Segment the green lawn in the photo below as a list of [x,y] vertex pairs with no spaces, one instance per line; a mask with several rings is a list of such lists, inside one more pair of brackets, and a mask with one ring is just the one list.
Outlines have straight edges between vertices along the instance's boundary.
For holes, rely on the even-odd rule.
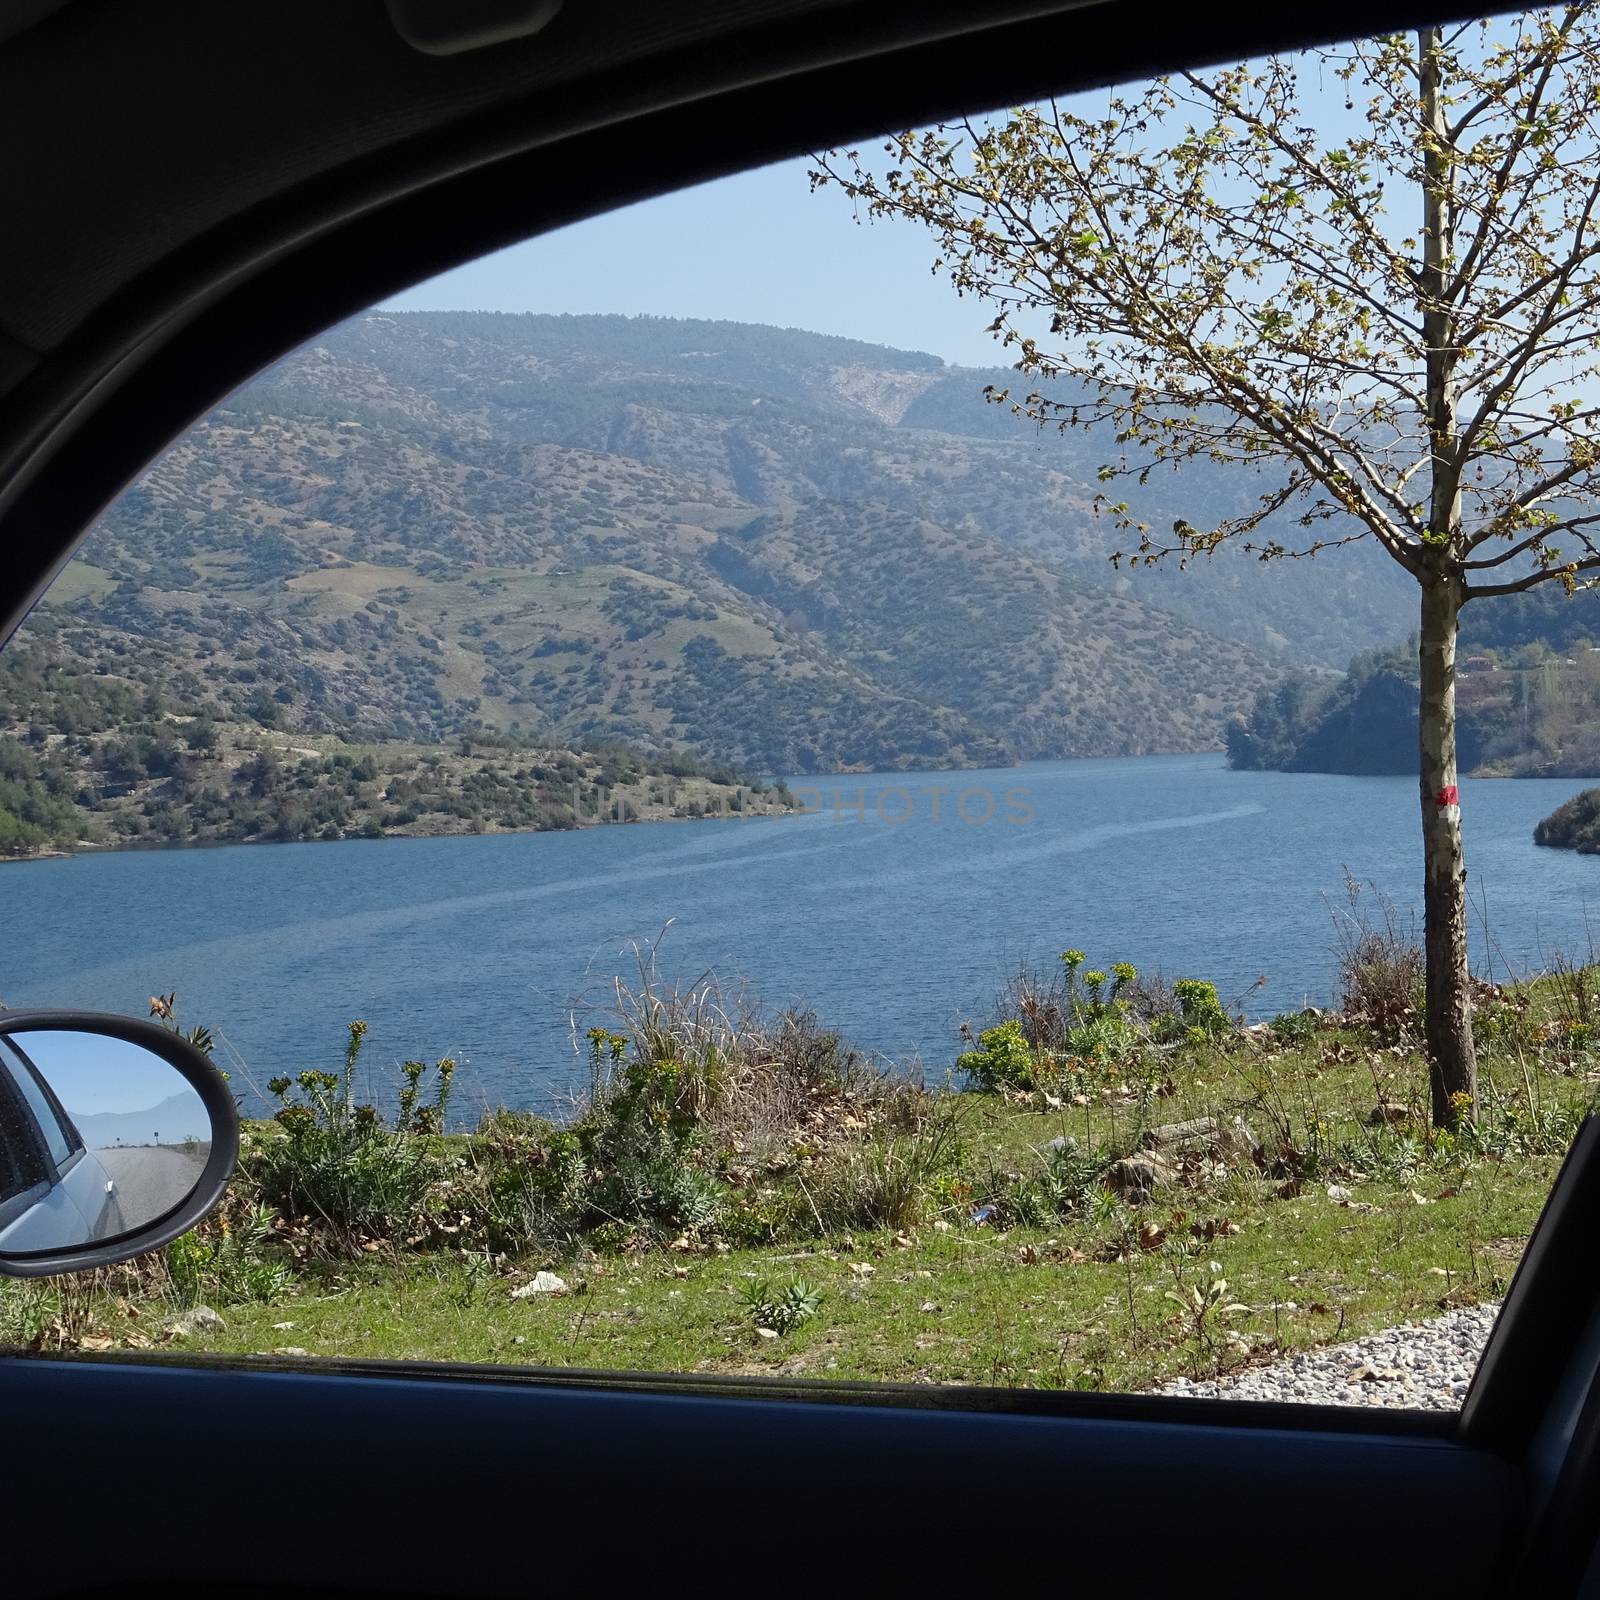
[[[722,1208],[698,1226],[584,1223],[566,1242],[508,1248],[485,1230],[490,1197],[521,1172],[548,1173],[564,1136],[528,1120],[477,1135],[410,1136],[439,1175],[427,1225],[333,1238],[314,1218],[261,1209],[261,1155],[287,1136],[276,1123],[250,1126],[252,1155],[221,1224],[206,1224],[208,1246],[248,1264],[241,1273],[191,1263],[184,1293],[172,1262],[112,1269],[93,1280],[0,1284],[0,1336],[38,1348],[194,1348],[231,1352],[867,1380],[1137,1390],[1177,1375],[1204,1376],[1503,1294],[1596,1081],[1586,1031],[1556,1015],[1559,997],[1545,986],[1528,1002],[1484,1002],[1481,1117],[1454,1138],[1427,1129],[1422,1060],[1354,1028],[1322,1026],[1287,1043],[1261,1033],[1151,1048],[1100,1068],[1100,1089],[879,1098],[881,1086],[813,1092],[803,1117],[763,1153],[713,1121],[686,1146],[702,1182],[721,1186]],[[1156,1128],[1203,1115],[1246,1123],[1261,1145],[1253,1161],[1191,1153],[1145,1198],[1118,1188],[1110,1156],[1138,1149]],[[855,1195],[838,1196],[842,1173],[869,1195],[875,1157],[909,1160],[938,1118],[956,1130],[938,1160],[922,1168],[895,1226],[849,1226]],[[1050,1140],[1071,1139],[1096,1177],[1050,1189]],[[179,1340],[163,1332],[183,1305],[213,1305],[225,1325]],[[751,1306],[792,1289],[813,1311],[790,1326]],[[560,1275],[567,1292],[518,1296],[540,1269]]]
[[[226,1326],[174,1346],[250,1354],[290,1349],[316,1356],[491,1362],[598,1369],[791,1375],[894,1382],[1139,1389],[1172,1375],[1210,1373],[1299,1347],[1363,1333],[1502,1294],[1560,1163],[1555,1154],[1339,1186],[1351,1200],[1330,1199],[1327,1184],[1236,1178],[1201,1194],[1178,1190],[1092,1224],[1064,1220],[1054,1228],[997,1228],[938,1218],[903,1232],[867,1232],[763,1249],[651,1249],[550,1260],[569,1293],[512,1298],[540,1263],[531,1259],[487,1268],[480,1256],[444,1251],[316,1263],[270,1301],[219,1304]],[[92,1347],[155,1339],[177,1305],[101,1292],[76,1313]],[[776,1339],[760,1333],[741,1294],[756,1280],[780,1289],[797,1278],[822,1290],[819,1313]],[[1053,1134],[1060,1118],[987,1107],[976,1149],[1003,1162]],[[1216,1278],[1227,1280],[1226,1301],[1249,1307],[1200,1325],[1171,1298]],[[12,1284],[8,1292],[46,1310],[50,1291]]]
[[[226,1307],[226,1330],[206,1336],[206,1348],[242,1353],[292,1348],[323,1356],[494,1362],[598,1369],[795,1375],[894,1382],[1139,1389],[1168,1376],[1205,1370],[1425,1316],[1501,1293],[1555,1174],[1551,1160],[1531,1164],[1508,1181],[1472,1180],[1456,1195],[1419,1206],[1409,1191],[1370,1190],[1377,1212],[1356,1213],[1316,1189],[1292,1201],[1225,1206],[1239,1233],[1210,1239],[1198,1256],[1178,1261],[1155,1249],[1115,1262],[1077,1261],[1066,1230],[917,1230],[902,1248],[887,1234],[856,1237],[851,1248],[744,1250],[722,1255],[652,1253],[559,1264],[572,1294],[511,1299],[517,1279],[475,1276],[458,1260],[352,1265],[269,1305]],[[780,1285],[797,1276],[822,1288],[817,1317],[774,1340],[758,1333],[739,1294],[754,1278]],[[1222,1319],[1208,1346],[1165,1294],[1179,1283],[1205,1283],[1218,1261],[1232,1297],[1252,1308]]]

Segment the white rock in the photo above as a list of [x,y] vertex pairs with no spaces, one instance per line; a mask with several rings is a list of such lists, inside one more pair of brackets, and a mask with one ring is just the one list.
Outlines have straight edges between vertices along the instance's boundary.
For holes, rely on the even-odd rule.
[[187,1338],[199,1333],[209,1333],[221,1331],[225,1326],[224,1320],[213,1308],[202,1305],[181,1313],[164,1325],[164,1333],[171,1338]]
[[557,1275],[546,1270],[540,1270],[530,1281],[511,1291],[511,1298],[522,1299],[537,1295],[566,1295],[569,1291],[567,1283]]

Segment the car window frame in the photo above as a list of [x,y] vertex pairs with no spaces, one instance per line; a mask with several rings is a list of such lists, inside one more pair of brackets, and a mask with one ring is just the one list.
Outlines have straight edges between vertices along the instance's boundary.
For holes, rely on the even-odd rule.
[[[688,102],[668,113],[634,106],[615,113],[619,131],[614,149],[605,138],[586,140],[584,128],[567,128],[551,138],[544,182],[536,166],[520,183],[517,174],[507,174],[508,182],[476,181],[469,155],[447,139],[436,140],[435,152],[442,161],[454,155],[465,169],[413,207],[392,207],[372,195],[367,225],[343,223],[307,248],[305,234],[295,237],[281,214],[270,237],[275,268],[262,271],[237,245],[228,261],[227,229],[213,229],[211,238],[224,241],[189,277],[175,270],[192,257],[174,252],[147,275],[168,280],[173,301],[187,296],[195,305],[207,304],[207,315],[195,319],[168,343],[164,359],[153,359],[149,350],[106,352],[115,340],[76,339],[77,351],[65,363],[45,361],[41,389],[47,402],[37,431],[58,430],[67,442],[58,459],[41,462],[24,449],[18,471],[0,472],[0,501],[11,498],[11,508],[0,508],[0,537],[9,536],[21,556],[19,581],[0,600],[0,632],[5,632],[25,610],[30,582],[42,587],[41,575],[53,562],[63,565],[76,541],[61,539],[62,513],[82,528],[114,491],[107,482],[127,462],[129,474],[138,469],[128,453],[152,459],[166,438],[156,438],[146,450],[136,442],[158,431],[174,433],[188,417],[175,420],[175,405],[191,414],[202,409],[208,383],[217,386],[217,395],[246,375],[252,344],[263,364],[315,330],[285,333],[300,307],[295,306],[295,290],[310,291],[313,303],[327,307],[341,292],[337,275],[340,262],[372,280],[386,270],[373,264],[377,254],[387,251],[392,260],[416,260],[418,238],[455,242],[436,249],[460,248],[459,260],[482,253],[470,241],[485,225],[476,219],[495,208],[516,215],[533,194],[533,205],[554,208],[559,222],[576,220],[574,213],[592,214],[615,206],[618,194],[642,169],[669,168],[671,188],[714,174],[711,169],[726,162],[730,127],[747,136],[739,142],[740,168],[758,164],[763,140],[770,159],[797,153],[833,137],[850,114],[843,111],[805,113],[792,107],[793,92],[802,93],[814,108],[852,104],[863,73],[828,66],[796,71],[790,80],[761,91],[766,104],[745,105],[736,88],[683,96],[670,72],[660,72],[655,63],[647,64]],[[446,1375],[458,1381],[448,1389],[416,1363],[395,1363],[381,1394],[356,1391],[348,1395],[314,1366],[302,1375],[287,1358],[258,1358],[253,1371],[246,1360],[208,1360],[194,1352],[175,1352],[136,1363],[124,1356],[79,1355],[72,1363],[19,1354],[15,1362],[0,1362],[0,1382],[14,1382],[9,1395],[38,1432],[64,1412],[93,1415],[98,1402],[107,1423],[105,1444],[137,1443],[158,1449],[168,1426],[182,1422],[182,1448],[169,1449],[173,1473],[134,1474],[125,1496],[112,1496],[102,1513],[108,1549],[149,1548],[149,1524],[141,1525],[123,1509],[131,1505],[148,1516],[150,1508],[171,1500],[170,1483],[192,1469],[196,1430],[190,1417],[215,1418],[217,1437],[250,1437],[253,1431],[267,1451],[282,1437],[315,1438],[315,1423],[336,1416],[342,1422],[326,1439],[328,1462],[341,1470],[362,1459],[355,1444],[380,1440],[377,1463],[380,1472],[397,1462],[411,1472],[421,1460],[466,1452],[490,1491],[518,1481],[517,1461],[504,1449],[505,1465],[496,1474],[490,1467],[507,1439],[575,1434],[580,1444],[594,1431],[589,1423],[622,1417],[631,1425],[638,1421],[635,1435],[618,1431],[623,1470],[636,1458],[639,1443],[650,1444],[663,1437],[677,1437],[692,1471],[696,1449],[702,1439],[708,1452],[698,1464],[714,1468],[720,1447],[723,1461],[744,1459],[747,1454],[778,1465],[792,1480],[827,1456],[799,1436],[815,1410],[816,1392],[790,1390],[761,1397],[758,1386],[733,1379],[739,1397],[772,1407],[765,1416],[757,1416],[739,1429],[709,1405],[678,1410],[670,1419],[649,1407],[642,1374],[621,1374],[593,1385],[604,1390],[597,1403],[561,1412],[531,1409],[508,1426],[508,1416],[470,1413],[480,1391],[500,1375],[458,1366]],[[1097,1413],[1105,1421],[1180,1425],[1166,1432],[1179,1438],[1188,1429],[1211,1421],[1217,1442],[1233,1449],[1245,1433],[1287,1425],[1337,1435],[1368,1431],[1374,1446],[1386,1447],[1393,1437],[1424,1425],[1423,1418],[1396,1412],[1374,1412],[1369,1416],[1274,1417],[1270,1406],[1139,1396],[1144,1408],[1138,1415],[1125,1405],[1095,1406],[1102,1396],[1053,1396],[1062,1431],[1052,1434],[1053,1449],[1060,1442],[1051,1472],[1069,1485],[1076,1471],[1091,1480],[1108,1476],[1097,1467],[1095,1451],[1070,1449],[1074,1433]],[[958,75],[935,52],[907,49],[887,61],[869,63],[872,76],[880,81],[880,92],[866,101],[878,108],[900,99],[913,109],[886,114],[896,126],[910,126],[941,105],[958,106],[972,80],[970,69],[1000,73],[998,54],[983,40],[958,39],[952,48],[960,57]],[[1068,77],[1074,69],[1063,61],[1086,63],[1101,81],[1117,81],[1116,50],[1106,51],[1107,26],[1093,15],[1093,7],[1076,14],[1065,25],[1015,28],[1005,43],[1005,83],[1025,82],[1030,71]],[[1231,52],[1232,33],[1255,14],[1241,7],[1237,16],[1196,13],[1151,35],[1129,9],[1103,7],[1127,42],[1123,47],[1176,65],[1200,65],[1207,50],[1217,57]],[[1546,1252],[1547,1258],[1525,1255],[1520,1288],[1537,1288],[1542,1298],[1572,1297],[1572,1308],[1564,1315],[1571,1328],[1600,1315],[1600,1292],[1592,1271],[1591,1231],[1582,1250],[1560,1248]],[[55,1566],[62,1539],[81,1533],[82,1506],[59,1493],[41,1498],[45,1530],[59,1517],[61,1532],[54,1538],[29,1539],[20,1554],[26,1572],[28,1563],[53,1563],[39,1588],[53,1590],[60,1579]],[[303,1570],[320,1583],[366,1587],[373,1574],[373,1540],[346,1541],[350,1554],[334,1548],[332,1562],[325,1558],[328,1537],[301,1545],[316,1552],[317,1562]],[[1540,1383],[1559,1366],[1583,1381],[1596,1380],[1600,1368],[1567,1336],[1567,1330],[1545,1326],[1523,1353],[1535,1352],[1541,1372],[1527,1375]],[[967,1415],[943,1419],[974,1446],[966,1460],[1011,1467],[1016,1434],[1001,1435],[983,1418],[982,1430]],[[1182,1481],[1186,1500],[1179,1506],[1173,1537],[1153,1541],[1157,1549],[1206,1549],[1207,1535],[1198,1518],[1187,1515],[1188,1492],[1212,1468],[1203,1458],[1187,1462],[1191,1477]],[[1446,1419],[1448,1443],[1440,1458],[1449,1463],[1466,1447],[1485,1453],[1478,1434],[1490,1431],[1469,1425],[1462,1412]],[[1172,1445],[1160,1425],[1142,1429],[1138,1442],[1146,1460],[1159,1467]],[[1577,1467],[1582,1448],[1600,1445],[1600,1420],[1586,1415],[1575,1424],[1575,1442],[1566,1455]],[[1338,1507],[1338,1481],[1324,1483],[1325,1496],[1309,1501],[1307,1528],[1323,1530],[1333,1518],[1322,1518],[1319,1508]],[[182,1564],[191,1549],[210,1537],[216,1542],[214,1520],[201,1519],[196,1538],[179,1541],[176,1571],[194,1583],[191,1567]],[[1497,1561],[1492,1581],[1506,1583],[1506,1592],[1550,1592],[1544,1585],[1533,1586],[1529,1573],[1501,1568]],[[1373,1554],[1373,1573],[1381,1570],[1388,1529],[1381,1523],[1355,1535]],[[1481,1389],[1510,1400],[1514,1373],[1480,1368]],[[562,215],[562,170],[583,175],[586,196]],[[105,320],[119,334],[128,326],[129,299],[135,310],[142,308],[137,291],[111,307]],[[436,1575],[441,1589],[472,1584],[463,1579],[458,1552]],[[500,1579],[526,1581],[520,1568],[514,1575],[491,1559],[480,1576],[486,1591]],[[408,1583],[436,1577],[427,1564],[433,1552],[425,1548],[404,1575]],[[1316,11],[1295,14],[1288,26],[1307,35],[1304,42],[1315,43]],[[579,85],[592,103],[610,109],[615,92],[609,98],[605,82]],[[1569,1519],[1581,1536],[1584,1557],[1593,1547],[1593,1517]],[[614,1472],[616,1463],[592,1460],[577,1452],[577,1471]],[[1495,1458],[1517,1465],[1519,1453],[1510,1441],[1496,1441]],[[115,403],[95,408],[90,384],[116,391]],[[1256,22],[1251,49],[1268,47],[1271,24]],[[880,1390],[848,1401],[865,1409],[885,1404]],[[985,1391],[969,1403],[982,1412],[1006,1391]],[[1444,1504],[1435,1529],[1448,1529],[1450,1514],[1460,1514],[1463,1505]],[[1027,88],[1007,87],[997,99],[1027,99]],[[149,294],[143,308],[158,312],[169,297]],[[964,1551],[958,1548],[945,1571],[945,1580],[953,1579]],[[229,1578],[236,1584],[241,1576],[233,1551],[227,1553]],[[1290,1468],[1302,1457],[1280,1449],[1277,1459]],[[250,1428],[246,1401],[264,1403]],[[641,1496],[647,1520],[659,1495]],[[557,1572],[565,1551],[558,1547],[548,1553]],[[1552,1196],[1579,1174],[1564,1172]],[[1119,1511],[1134,1512],[1134,1495],[1117,1505]],[[1515,1293],[1508,1296],[1507,1312],[1533,1310],[1515,1305]],[[770,1471],[761,1474],[765,1494],[772,1495]],[[917,81],[915,90],[896,90],[899,81]],[[906,1404],[926,1404],[926,1395],[906,1397]],[[664,1527],[656,1536],[681,1534],[681,1528]],[[1117,1577],[1122,1577],[1127,1557],[1121,1550]],[[1328,1440],[1312,1442],[1320,1459]],[[1316,1561],[1301,1574],[1315,1581]],[[1205,29],[1201,44],[1186,29]],[[25,1484],[26,1463],[18,1466],[17,1479]],[[297,1430],[295,1404],[307,1426]],[[1360,1521],[1345,1520],[1346,1529],[1362,1529]],[[1584,1221],[1593,1222],[1598,1213],[1587,1207]],[[881,1542],[873,1552],[880,1564],[884,1554]],[[342,314],[336,309],[328,311],[325,324]],[[1597,1470],[1585,1467],[1592,1489]],[[1351,21],[1352,33],[1363,31],[1364,23]],[[278,351],[267,354],[267,345],[281,340]],[[115,1519],[121,1511],[128,1525],[123,1530]],[[1417,1470],[1418,1487],[1431,1474]],[[1509,1482],[1507,1501],[1521,1485]],[[841,1547],[849,1557],[854,1551],[848,1539]],[[1390,27],[1394,7],[1380,21]],[[951,1480],[931,1480],[934,1491]],[[1419,1537],[1414,1526],[1407,1531],[1414,1544]],[[1426,1468],[1427,1457],[1416,1458],[1418,1468]],[[1497,1338],[1507,1329],[1504,1312]],[[0,428],[0,447],[10,443]],[[721,52],[701,51],[708,60]],[[598,146],[603,158],[595,158],[592,147]],[[229,283],[229,265],[238,273]],[[1466,1507],[1468,1528],[1471,1526],[1470,1506]]]
[[[424,276],[634,201],[796,154],[843,131],[795,132],[818,122],[838,131],[847,119],[799,110],[795,97],[819,106],[818,81],[869,88],[881,69],[870,59],[795,74],[774,84],[733,86],[681,106],[656,107],[497,153],[400,194],[374,194],[370,206],[318,218],[287,248],[281,208],[263,207],[258,222],[273,238],[229,236],[213,260],[206,245],[186,247],[108,302],[119,326],[103,345],[80,339],[52,377],[58,392],[49,441],[23,446],[13,470],[0,473],[0,533],[16,531],[24,560],[8,593],[0,590],[0,641],[82,545],[94,515],[212,402],[319,331]],[[951,1398],[951,1408],[1200,1423],[1212,1403],[1228,1428],[1283,1427],[1287,1419],[1272,1405],[1134,1395],[1010,1396],[1010,1391],[982,1389]],[[910,94],[920,108],[893,120],[909,123],[935,115],[931,102],[990,104],[1030,97],[1034,89],[1007,89],[992,96],[973,84],[967,42],[905,50],[896,65],[935,59],[937,87]],[[1332,1432],[1426,1432],[1462,1439],[1462,1412],[1431,1416],[1305,1408],[1293,1425]],[[666,1374],[630,1371],[577,1374],[577,1382],[616,1393],[646,1391]],[[746,1378],[733,1378],[727,1390],[759,1401],[825,1402],[823,1384],[766,1392]],[[469,1385],[517,1380],[518,1370],[451,1364],[446,1373]],[[396,1377],[440,1376],[425,1361],[361,1364],[359,1370]],[[726,127],[765,106],[767,116],[729,159]],[[866,1385],[876,1403],[926,1406],[924,1394],[897,1396],[893,1385]],[[185,1367],[248,1368],[245,1359],[184,1354]],[[1193,64],[1231,54],[1226,38],[1186,52]],[[882,95],[866,95],[873,112],[858,131],[868,137],[886,117]],[[1072,75],[1042,51],[1029,59],[1054,61],[1037,92]],[[188,305],[173,305],[173,265],[184,266]],[[73,366],[98,381],[116,377],[99,391],[74,381]],[[1003,76],[1012,85],[1028,76],[1013,57]],[[1545,1352],[1564,1365],[1572,1349],[1564,1342]],[[1108,81],[1127,81],[1134,71],[1106,68]],[[1046,39],[1062,22],[1058,15],[1036,29]],[[1584,1280],[1584,1299],[1600,1305],[1600,1291]],[[306,1370],[326,1373],[331,1363],[314,1360]],[[1337,36],[1363,32],[1353,19]]]
[[[46,1079],[27,1054],[11,1036],[0,1030],[0,1061],[5,1064],[7,1077],[20,1101],[27,1107],[30,1120],[43,1146],[47,1165],[60,1181],[86,1154],[86,1143]],[[57,1156],[37,1110],[17,1076],[18,1067],[39,1094],[66,1148],[65,1154]]]
[[[17,1172],[22,1185],[8,1193],[0,1193],[0,1233],[44,1198],[51,1186],[49,1158],[31,1108],[15,1082],[10,1071],[0,1072],[0,1124],[18,1130],[24,1136],[15,1144],[6,1139],[6,1145],[17,1157]],[[4,1044],[0,1042],[0,1054],[4,1054]]]

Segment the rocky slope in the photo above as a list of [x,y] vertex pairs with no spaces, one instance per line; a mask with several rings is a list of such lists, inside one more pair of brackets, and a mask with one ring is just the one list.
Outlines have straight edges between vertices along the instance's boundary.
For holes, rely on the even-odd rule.
[[[201,713],[356,739],[434,742],[487,731],[579,750],[610,739],[771,772],[1001,763],[1028,758],[1204,749],[1282,668],[1287,638],[1304,654],[1337,618],[1340,657],[1363,631],[1390,627],[1388,591],[1346,562],[1332,590],[1242,558],[1183,574],[1116,574],[1105,557],[1116,537],[1093,513],[1093,451],[1077,437],[1039,436],[982,399],[985,374],[947,368],[934,358],[784,330],[641,319],[373,313],[327,333],[203,418],[119,499],[28,627],[31,638],[82,668],[166,686]],[[1251,491],[1214,473],[1165,487],[1153,513]],[[1340,619],[1328,593],[1351,599]]]

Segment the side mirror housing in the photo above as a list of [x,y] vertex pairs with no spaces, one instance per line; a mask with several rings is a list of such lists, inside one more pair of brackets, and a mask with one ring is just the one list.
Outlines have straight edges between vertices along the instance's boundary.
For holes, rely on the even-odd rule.
[[147,1021],[102,1014],[59,1011],[0,1011],[0,1275],[27,1277],[78,1271],[113,1264],[166,1244],[198,1223],[219,1201],[238,1161],[239,1133],[236,1103],[223,1076],[203,1053],[180,1036]]

